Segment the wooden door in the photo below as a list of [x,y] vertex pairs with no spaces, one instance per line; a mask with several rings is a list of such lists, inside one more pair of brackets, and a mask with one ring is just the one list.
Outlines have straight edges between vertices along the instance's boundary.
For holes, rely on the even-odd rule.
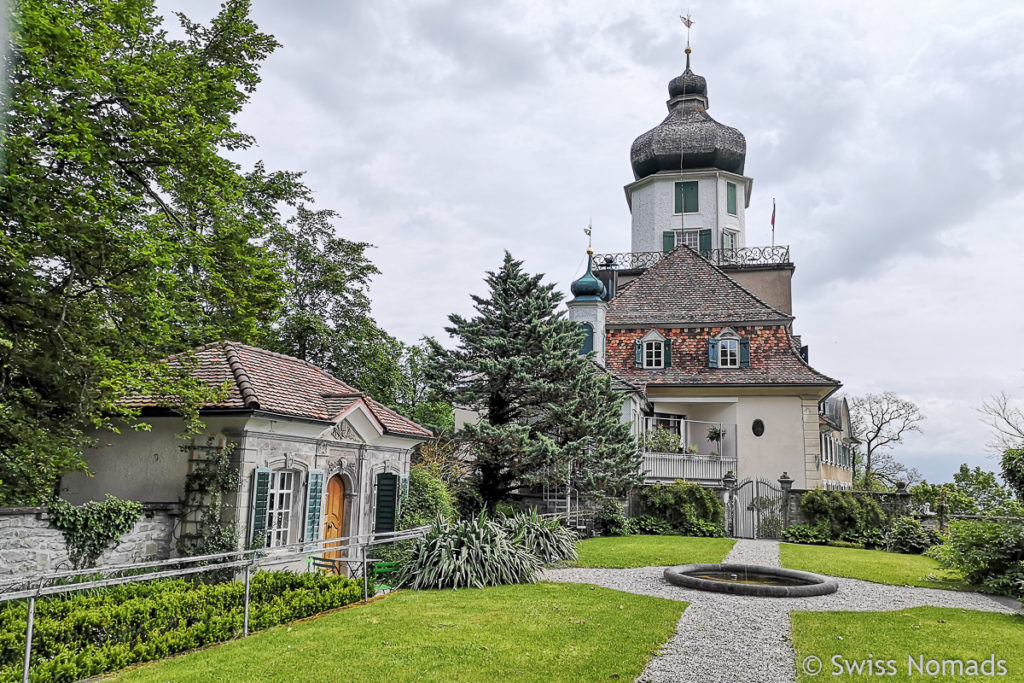
[[[325,519],[324,538],[328,540],[342,537],[343,533],[345,487],[340,475],[334,475],[328,482],[325,510]],[[340,548],[336,543],[326,546],[325,558],[336,558],[341,556]]]

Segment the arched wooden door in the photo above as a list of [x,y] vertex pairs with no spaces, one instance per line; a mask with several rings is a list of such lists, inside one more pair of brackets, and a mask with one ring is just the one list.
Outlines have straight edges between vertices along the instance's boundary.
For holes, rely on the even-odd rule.
[[[342,537],[343,533],[345,487],[340,475],[334,475],[328,482],[325,510],[325,518],[324,539],[328,540]],[[327,551],[324,556],[328,558],[336,558],[341,556],[340,547],[336,544],[330,544],[326,546]]]

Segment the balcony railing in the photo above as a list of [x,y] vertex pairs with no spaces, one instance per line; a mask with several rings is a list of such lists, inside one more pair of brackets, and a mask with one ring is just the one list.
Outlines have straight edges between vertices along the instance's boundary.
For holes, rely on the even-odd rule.
[[[732,249],[712,249],[699,252],[701,256],[716,266],[756,266],[786,264],[790,263],[790,249],[788,245],[778,246],[748,247]],[[593,270],[619,270],[646,269],[654,265],[664,256],[664,252],[629,252],[625,253],[617,253],[595,254],[592,258]]]
[[644,483],[667,483],[678,479],[703,484],[720,484],[726,473],[731,470],[735,473],[738,459],[721,456],[644,452]]

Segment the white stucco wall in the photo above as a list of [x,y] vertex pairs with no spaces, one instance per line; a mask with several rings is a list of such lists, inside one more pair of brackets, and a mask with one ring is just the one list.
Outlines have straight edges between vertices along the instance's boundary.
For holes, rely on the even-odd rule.
[[[737,406],[738,458],[738,478],[764,478],[774,482],[786,471],[793,478],[795,487],[802,488],[806,482],[802,402],[799,397],[770,396],[766,397],[741,397]],[[752,426],[755,419],[761,419],[765,426],[763,435],[758,437],[753,434]]]
[[[664,231],[684,229],[689,231],[709,227],[712,231],[712,248],[721,247],[721,233],[723,229],[737,231],[737,247],[745,246],[745,209],[750,186],[750,179],[737,175],[716,171],[705,172],[668,173],[655,175],[627,186],[626,191],[630,198],[632,219],[632,243],[631,248],[633,252],[660,252],[663,248],[662,236]],[[675,213],[675,182],[698,181],[699,212],[681,214]],[[727,211],[727,182],[734,182],[737,186],[737,215],[730,215]]]
[[574,322],[583,323],[589,323],[593,329],[593,349],[595,353],[595,360],[604,367],[605,361],[605,325],[607,309],[607,303],[602,301],[571,301],[566,304],[568,311],[568,319]]
[[[84,455],[93,475],[71,474],[64,477],[61,483],[61,496],[78,505],[91,500],[102,500],[107,493],[123,498],[143,502],[176,502],[183,496],[183,482],[189,466],[189,454],[181,449],[190,442],[180,439],[184,426],[182,419],[175,417],[152,417],[145,420],[152,428],[148,431],[137,431],[124,424],[119,425],[120,434],[109,432],[97,432],[98,447],[85,450]],[[211,438],[215,443],[236,438],[245,423],[245,417],[212,417],[204,419],[206,430],[190,439],[201,445]]]

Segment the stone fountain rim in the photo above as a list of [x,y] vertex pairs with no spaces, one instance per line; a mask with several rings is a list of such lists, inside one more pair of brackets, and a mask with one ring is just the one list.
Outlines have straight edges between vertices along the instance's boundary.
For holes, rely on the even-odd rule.
[[[739,564],[718,564],[704,563],[672,566],[665,569],[664,576],[668,582],[681,587],[697,590],[758,597],[811,597],[834,593],[838,588],[838,582],[833,578],[809,572],[767,566]],[[697,577],[690,574],[710,571],[741,573],[748,572],[806,581],[807,585],[791,586],[770,586],[720,582]]]

